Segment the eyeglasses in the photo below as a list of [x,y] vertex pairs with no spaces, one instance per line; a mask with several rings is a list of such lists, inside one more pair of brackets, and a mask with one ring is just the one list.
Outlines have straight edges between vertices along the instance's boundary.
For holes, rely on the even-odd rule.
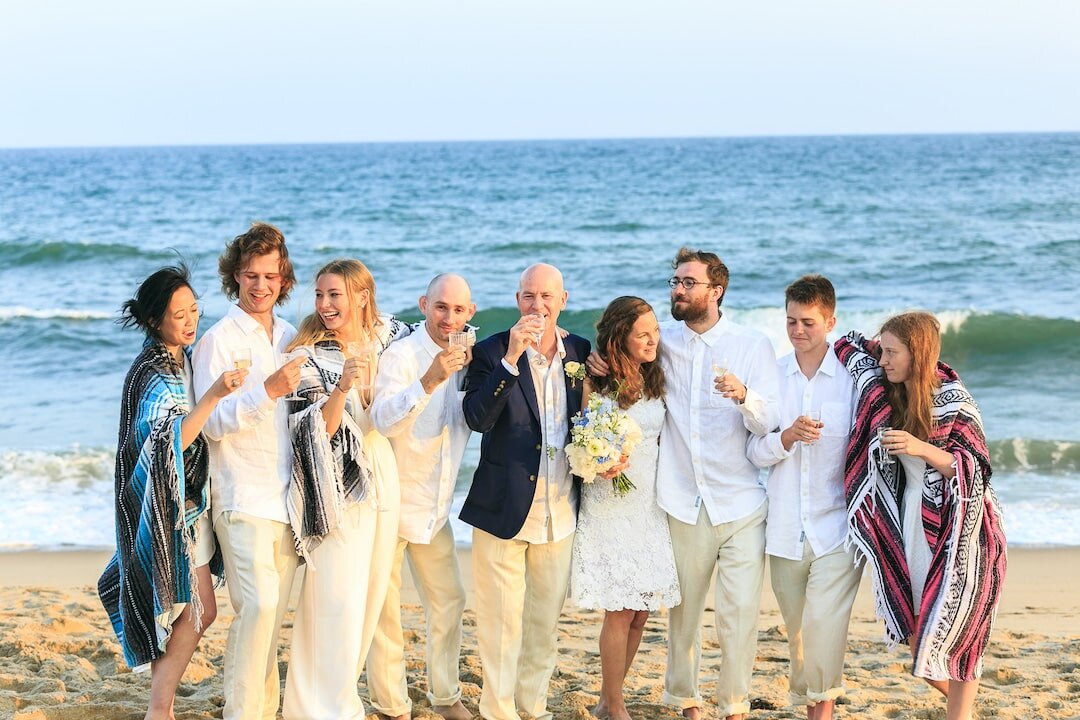
[[684,278],[672,277],[667,282],[668,286],[673,289],[680,285],[686,290],[693,290],[696,286],[701,285],[711,287],[715,287],[716,283],[696,280],[692,278]]

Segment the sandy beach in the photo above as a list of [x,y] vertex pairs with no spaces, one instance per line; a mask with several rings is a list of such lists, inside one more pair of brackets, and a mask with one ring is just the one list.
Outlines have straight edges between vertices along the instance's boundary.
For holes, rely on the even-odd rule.
[[[36,552],[0,552],[0,717],[24,720],[137,720],[143,716],[150,677],[128,671],[92,586],[109,555],[103,552]],[[1080,718],[1080,549],[1023,549],[1011,550],[1009,574],[995,632],[987,655],[978,704],[979,717],[1017,720],[1035,718]],[[869,579],[864,577],[852,624],[848,653],[847,696],[838,710],[838,717],[944,719],[944,701],[908,674],[909,658],[904,650],[889,651],[883,642],[880,623],[874,619]],[[599,692],[598,613],[578,610],[568,604],[560,626],[559,663],[551,687],[550,706],[557,720],[586,720]],[[783,624],[767,581],[762,600],[758,653],[752,690],[753,718],[798,718],[803,712],[787,705],[787,646]],[[218,594],[219,618],[202,642],[181,685],[176,705],[178,719],[221,718],[221,665],[231,610],[224,590]],[[665,614],[651,618],[638,659],[628,678],[628,706],[634,718],[678,718],[678,713],[660,703],[665,662]],[[405,588],[409,678],[415,718],[434,718],[424,696],[422,615],[414,589]],[[465,705],[475,712],[480,690],[480,668],[475,641],[476,617],[469,602],[461,671]],[[718,655],[711,613],[706,614],[704,637],[703,692],[710,693]],[[290,612],[279,657],[283,679],[289,656]],[[460,551],[465,565],[469,562],[468,550]]]

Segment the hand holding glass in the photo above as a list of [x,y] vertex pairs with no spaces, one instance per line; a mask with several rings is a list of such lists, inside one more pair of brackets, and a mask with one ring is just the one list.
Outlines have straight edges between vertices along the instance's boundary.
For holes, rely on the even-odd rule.
[[374,353],[368,344],[359,342],[349,342],[346,349],[349,356],[355,359],[360,367],[360,371],[357,380],[357,386],[359,390],[364,391],[370,390],[373,384]]
[[884,434],[893,430],[893,428],[888,426],[878,427],[877,434],[878,440],[883,452],[883,456],[882,463],[886,465],[891,465],[895,464],[895,459],[884,447]]

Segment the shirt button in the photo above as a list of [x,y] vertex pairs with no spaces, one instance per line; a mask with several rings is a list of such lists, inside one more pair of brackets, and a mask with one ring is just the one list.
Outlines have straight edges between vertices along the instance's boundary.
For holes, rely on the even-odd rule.
[[541,450],[542,448],[541,444],[537,444],[535,447],[536,450]]
[[537,478],[536,475],[530,475],[529,478],[530,482],[536,482]]

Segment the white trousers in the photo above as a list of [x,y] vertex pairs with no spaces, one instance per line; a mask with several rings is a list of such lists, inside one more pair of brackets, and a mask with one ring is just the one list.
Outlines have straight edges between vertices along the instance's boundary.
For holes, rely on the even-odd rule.
[[367,662],[367,676],[372,698],[372,704],[379,713],[391,717],[409,713],[412,705],[408,692],[404,653],[405,644],[401,616],[402,561],[407,560],[425,612],[426,630],[426,665],[428,680],[428,698],[433,706],[449,706],[460,700],[459,667],[462,631],[462,617],[466,602],[451,526],[447,522],[435,535],[429,544],[410,543],[402,538],[398,539],[388,590]]
[[473,567],[476,604],[478,649],[482,666],[483,685],[479,707],[481,716],[486,720],[519,720],[518,710],[524,711],[538,720],[550,720],[552,715],[547,709],[547,692],[556,661],[558,623],[569,583],[574,534],[556,542],[537,544],[499,538],[478,529],[473,530]]
[[772,587],[786,625],[790,652],[790,694],[792,705],[814,705],[819,702],[835,700],[844,695],[843,672],[850,617],[861,578],[862,564],[856,564],[854,553],[841,546],[818,558],[806,542],[802,559],[797,561],[773,556],[769,558]]
[[230,601],[236,616],[229,629],[225,654],[223,692],[225,704],[223,714],[224,720],[273,720],[277,715],[280,687],[277,657],[278,635],[290,596],[297,561],[291,529],[288,524],[226,510],[215,520],[214,527],[223,556]]
[[701,707],[703,702],[698,686],[701,650],[701,627],[712,574],[716,568],[715,605],[715,624],[722,656],[716,693],[719,718],[750,712],[749,689],[757,643],[757,625],[764,572],[766,502],[746,518],[712,526],[704,506],[700,509],[697,524],[689,525],[669,517],[669,525],[683,602],[670,611],[668,639],[668,657],[663,702],[682,708]]
[[369,574],[373,556],[376,511],[369,501],[352,505],[345,510],[339,526],[325,538],[312,553],[306,569],[293,630],[291,654],[284,695],[283,716],[286,720],[362,720],[365,716],[364,706],[357,690],[358,668],[363,658],[362,641],[367,604]]

